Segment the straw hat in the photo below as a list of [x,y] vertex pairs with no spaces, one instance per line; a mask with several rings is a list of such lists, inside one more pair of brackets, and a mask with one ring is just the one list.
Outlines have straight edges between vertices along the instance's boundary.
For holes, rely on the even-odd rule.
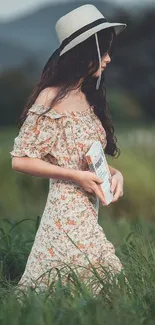
[[55,25],[56,33],[58,37],[60,44],[59,48],[57,50],[59,53],[59,57],[80,43],[87,39],[94,34],[95,36],[99,60],[99,67],[100,71],[99,76],[96,87],[97,90],[100,84],[101,76],[101,58],[98,40],[97,32],[103,29],[106,29],[110,27],[114,27],[116,35],[123,31],[127,25],[123,23],[114,23],[108,22],[101,12],[92,4],[87,4],[79,7],[71,11],[65,15],[60,18]]

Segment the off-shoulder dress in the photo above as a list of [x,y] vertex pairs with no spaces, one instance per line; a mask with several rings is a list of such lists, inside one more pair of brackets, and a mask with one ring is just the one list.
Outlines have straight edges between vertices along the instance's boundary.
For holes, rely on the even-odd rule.
[[[63,271],[68,265],[78,272],[82,279],[87,279],[89,274],[92,274],[92,263],[96,268],[101,264],[109,269],[112,274],[119,273],[123,267],[121,261],[115,253],[115,246],[107,239],[103,229],[98,222],[99,200],[97,196],[93,193],[86,192],[81,186],[74,182],[60,179],[55,179],[49,178],[49,190],[47,199],[38,230],[35,237],[33,245],[26,264],[25,270],[18,284],[20,287],[45,288],[56,278],[56,269]],[[26,118],[17,136],[14,140],[13,150],[10,152],[11,156],[39,158],[47,162],[66,168],[71,168],[77,170],[90,170],[85,158],[85,154],[95,140],[100,140],[104,150],[107,144],[106,133],[101,122],[96,115],[92,105],[84,111],[66,111],[62,114],[52,109],[38,118],[39,114],[44,112],[49,108],[39,104],[33,104],[29,110]]]

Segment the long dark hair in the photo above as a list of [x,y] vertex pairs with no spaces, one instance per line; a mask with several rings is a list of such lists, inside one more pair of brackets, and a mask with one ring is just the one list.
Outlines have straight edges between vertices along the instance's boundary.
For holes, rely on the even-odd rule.
[[[106,132],[107,140],[107,144],[105,149],[105,153],[111,156],[115,157],[120,155],[120,150],[116,145],[117,139],[114,135],[114,128],[108,103],[106,101],[106,89],[104,81],[104,71],[102,74],[100,86],[97,91],[96,88],[97,77],[92,76],[99,69],[99,63],[97,50],[96,46],[95,35],[93,35],[87,39],[60,56],[59,55],[59,49],[56,50],[47,62],[35,87],[25,106],[22,114],[19,120],[19,128],[21,127],[27,115],[28,110],[34,103],[41,91],[49,87],[56,87],[58,91],[55,97],[51,102],[46,111],[49,111],[57,102],[62,100],[71,90],[79,88],[79,81],[83,80],[80,85],[81,89],[90,105],[94,106],[94,112],[100,120]],[[102,57],[108,53],[112,56],[117,36],[113,27],[111,27],[97,32],[101,56]]]

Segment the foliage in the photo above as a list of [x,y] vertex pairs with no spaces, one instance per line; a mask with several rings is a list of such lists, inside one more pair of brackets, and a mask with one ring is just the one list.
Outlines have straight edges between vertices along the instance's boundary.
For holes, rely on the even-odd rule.
[[[74,286],[70,288],[69,284],[63,285],[60,278],[50,287],[44,292],[39,293],[29,290],[27,295],[16,295],[16,286],[25,266],[27,254],[32,244],[31,241],[38,227],[38,220],[32,225],[32,220],[22,220],[19,222],[9,222],[6,220],[1,221],[0,254],[1,263],[0,294],[0,321],[1,325],[5,325],[9,323],[11,325],[26,325],[31,323],[35,325],[62,324],[77,324],[81,325],[86,324],[105,324],[128,325],[132,323],[136,325],[152,325],[154,321],[155,283],[155,275],[154,271],[155,261],[155,226],[154,222],[148,222],[138,217],[136,221],[128,221],[124,219],[114,222],[109,220],[109,228],[113,229],[117,225],[117,237],[121,237],[118,255],[124,266],[125,272],[128,282],[124,281],[124,277],[121,272],[112,282],[104,283],[101,277],[97,277],[97,281],[102,285],[102,289],[99,294],[95,295],[92,293],[91,286],[85,287],[84,283],[78,281],[78,278],[73,277]],[[114,238],[116,234],[114,230]]]
[[[111,4],[102,4],[99,2],[95,4],[101,12],[109,8],[112,13],[110,21],[119,21],[127,24],[127,28],[118,36],[111,64],[105,72],[105,82],[107,89],[110,89],[107,100],[111,106],[115,120],[123,123],[128,117],[133,122],[138,119],[151,122],[155,120],[155,111],[154,109],[155,95],[154,89],[155,85],[155,66],[154,62],[155,46],[154,22],[155,16],[155,7],[151,6],[147,8],[136,11],[129,10],[119,7],[112,10]],[[9,41],[11,32],[14,40],[15,44],[23,46],[24,39],[26,41],[25,54],[27,58],[20,66],[10,67],[11,55],[8,64],[9,68],[1,72],[0,79],[0,104],[3,110],[3,114],[1,114],[0,125],[17,125],[17,121],[31,92],[37,81],[41,70],[49,56],[49,44],[48,39],[51,40],[51,21],[55,21],[57,15],[60,16],[60,11],[64,11],[60,4],[50,8],[50,14],[48,8],[42,8],[39,12],[29,16],[25,19],[18,20],[11,25],[12,30],[10,30],[10,25],[5,24],[4,28],[9,36],[8,43]],[[30,36],[29,29],[25,30],[29,24],[29,20],[31,26],[32,20],[37,28],[33,28],[33,32]],[[65,5],[65,10],[72,10],[70,2]],[[26,55],[27,44],[33,52]],[[46,25],[43,29],[39,21],[46,21]],[[7,55],[3,54],[5,61],[8,57],[8,46],[6,51]],[[12,48],[12,58],[16,55]],[[41,27],[41,32],[38,39],[38,31]],[[16,56],[21,58],[18,49]],[[52,44],[56,45],[54,36]],[[50,48],[50,53],[56,49]],[[18,33],[15,30],[19,28]],[[19,40],[16,39],[18,34]]]

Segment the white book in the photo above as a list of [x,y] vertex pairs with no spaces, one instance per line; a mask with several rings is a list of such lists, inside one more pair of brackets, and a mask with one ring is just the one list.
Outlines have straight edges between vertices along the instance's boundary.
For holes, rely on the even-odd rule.
[[97,176],[98,177],[104,180],[104,182],[99,185],[101,188],[104,197],[104,201],[106,203],[102,205],[108,205],[113,199],[113,194],[111,191],[111,185],[110,178],[111,180],[111,175],[106,158],[102,145],[100,141],[94,141],[94,143],[93,143],[88,151],[85,156],[90,169],[90,171],[95,172]]

